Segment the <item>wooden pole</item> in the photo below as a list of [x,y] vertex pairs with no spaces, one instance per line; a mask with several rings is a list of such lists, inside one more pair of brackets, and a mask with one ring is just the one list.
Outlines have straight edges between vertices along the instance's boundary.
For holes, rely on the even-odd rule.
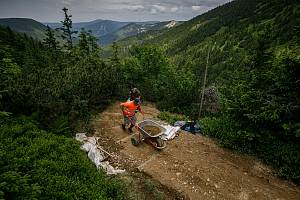
[[203,85],[201,98],[200,107],[198,115],[198,120],[201,116],[202,108],[203,107],[204,93],[206,83],[207,75],[209,60],[211,51],[213,50],[216,44],[216,41],[210,50],[209,48],[209,50],[207,55],[206,64],[205,72],[204,76]]

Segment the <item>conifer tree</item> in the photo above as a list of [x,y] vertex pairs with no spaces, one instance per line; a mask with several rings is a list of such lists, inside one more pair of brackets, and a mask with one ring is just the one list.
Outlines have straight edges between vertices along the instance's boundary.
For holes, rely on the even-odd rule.
[[51,29],[47,24],[46,36],[45,40],[44,38],[44,43],[49,47],[47,48],[54,50],[56,52],[58,48],[58,42],[57,42],[55,37],[54,34],[53,30],[51,30]]
[[112,56],[111,60],[114,65],[116,65],[120,64],[119,51],[119,47],[116,42],[113,42],[112,49]]
[[88,54],[94,53],[99,50],[100,50],[99,45],[97,43],[97,39],[91,33],[91,31],[88,31],[88,32],[83,29],[82,29],[79,36],[80,40],[79,41],[79,46],[80,50],[81,50]]
[[100,50],[100,48],[97,42],[97,38],[96,37],[92,35],[92,31],[89,30],[87,33],[87,38],[91,53],[92,52],[96,52],[94,51]]
[[62,39],[67,39],[67,43],[66,45],[69,50],[72,49],[73,45],[72,39],[72,35],[74,32],[72,30],[72,21],[71,19],[72,15],[68,15],[68,10],[65,6],[62,10],[64,11],[65,18],[64,21],[61,21],[62,25],[63,25],[61,29],[64,33],[65,34],[67,35],[62,37],[64,38]]
[[87,33],[84,29],[83,27],[82,29],[79,36],[80,40],[79,41],[79,46],[80,50],[84,51],[85,53],[89,54],[89,48],[88,41],[87,37],[88,39]]
[[7,40],[8,44],[12,45],[16,45],[16,38],[15,34],[9,26],[6,27],[7,33]]

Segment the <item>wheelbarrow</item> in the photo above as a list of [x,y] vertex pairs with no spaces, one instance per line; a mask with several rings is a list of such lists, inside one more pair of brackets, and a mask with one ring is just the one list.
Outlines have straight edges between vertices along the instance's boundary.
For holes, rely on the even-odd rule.
[[[156,122],[149,119],[146,119],[136,124],[133,124],[138,131],[138,134],[133,135],[133,137],[131,137],[131,142],[134,146],[138,146],[143,141],[153,146],[155,149],[160,150],[164,149],[166,146],[166,145],[165,141],[161,139],[161,137],[166,130],[166,129]],[[159,128],[160,132],[154,134],[149,132],[148,132],[144,129],[147,125],[148,126]]]

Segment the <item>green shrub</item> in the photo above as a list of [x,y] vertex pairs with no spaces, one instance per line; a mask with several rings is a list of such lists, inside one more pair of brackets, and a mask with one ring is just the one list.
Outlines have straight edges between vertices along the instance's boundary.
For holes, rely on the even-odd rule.
[[291,142],[284,142],[265,130],[254,130],[242,124],[228,116],[224,115],[219,117],[203,118],[200,123],[204,126],[205,134],[219,139],[219,142],[222,146],[240,151],[241,152],[248,153],[252,154],[261,159],[268,164],[274,167],[279,175],[282,176],[299,184],[300,182],[300,144],[295,143]]
[[68,119],[67,117],[62,115],[63,116],[60,116],[56,119],[54,121],[50,126],[51,133],[52,132],[56,134],[69,135],[70,135],[69,124]]
[[114,179],[108,179],[103,171],[97,169],[88,159],[85,152],[79,149],[80,144],[73,139],[61,135],[57,135],[40,130],[33,122],[27,121],[24,118],[16,120],[6,120],[0,127],[0,139],[1,143],[0,152],[1,159],[0,164],[0,198],[11,199],[126,199],[125,192],[125,188],[122,183]]
[[186,121],[189,119],[184,115],[176,114],[168,112],[160,112],[158,116],[159,119],[166,121],[171,124],[173,124],[177,121]]
[[145,186],[148,191],[152,193],[155,198],[156,199],[158,200],[162,200],[166,199],[166,198],[163,192],[159,191],[155,183],[153,182],[149,179],[145,179],[144,182]]

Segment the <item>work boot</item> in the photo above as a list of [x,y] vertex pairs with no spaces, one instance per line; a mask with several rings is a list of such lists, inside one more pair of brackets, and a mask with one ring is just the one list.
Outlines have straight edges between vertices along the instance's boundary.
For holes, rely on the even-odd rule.
[[124,124],[121,124],[121,127],[124,131],[126,129]]
[[135,126],[131,125],[130,126],[128,129],[129,133],[133,133],[132,127],[133,128]]
[[133,133],[133,132],[132,128],[128,128],[129,133]]

